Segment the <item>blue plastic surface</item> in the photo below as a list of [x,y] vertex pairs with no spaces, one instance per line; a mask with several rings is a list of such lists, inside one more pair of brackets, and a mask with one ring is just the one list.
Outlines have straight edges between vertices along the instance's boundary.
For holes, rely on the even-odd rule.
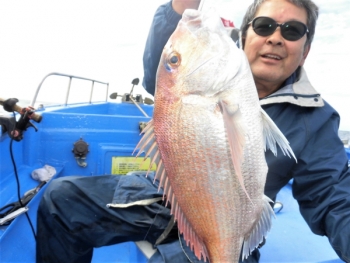
[[349,167],[350,165],[350,148],[345,148],[346,153],[349,160]]
[[[31,172],[47,164],[56,168],[57,176],[111,174],[111,156],[131,156],[132,151],[140,138],[139,122],[145,122],[149,120],[134,105],[126,103],[99,103],[85,105],[75,105],[62,108],[49,108],[43,112],[39,112],[43,117],[42,123],[36,123],[38,133],[30,128],[24,133],[24,139],[19,142],[13,142],[13,151],[21,186],[20,191],[21,197],[27,191],[37,186],[40,183],[31,178]],[[0,226],[0,262],[35,262],[35,240],[25,214],[18,216],[9,226]],[[18,200],[17,195],[17,186],[9,150],[10,140],[8,134],[2,134],[0,142],[0,207]],[[145,258],[133,243],[125,243],[119,245],[96,249],[94,256],[94,262],[111,262],[115,263],[122,262],[145,262]],[[73,144],[82,138],[89,144],[89,152],[86,159],[87,167],[82,167],[78,165],[72,152]],[[36,228],[36,213],[43,189],[28,204],[29,209],[28,214]],[[144,104],[143,109],[151,116],[154,108]]]
[[298,204],[292,195],[290,183],[279,192],[276,200],[283,203],[283,208],[280,212],[276,214],[276,219],[273,220],[272,229],[268,235],[266,240],[266,244],[261,248],[261,263],[285,263],[289,262],[318,263],[338,263],[343,262],[336,254],[329,243],[327,237],[318,236],[312,233],[299,212]]
[[[112,156],[129,156],[140,138],[139,133],[139,121],[146,122],[150,119],[144,117],[134,105],[125,103],[99,103],[86,105],[76,105],[63,108],[49,108],[41,113],[43,117],[42,122],[36,125],[40,131],[34,132],[33,128],[25,132],[23,142],[13,142],[13,148],[21,186],[21,195],[39,184],[29,176],[32,171],[47,164],[55,167],[58,173],[56,176],[83,175],[87,176],[111,173]],[[299,212],[298,206],[291,193],[291,186],[287,185],[278,195],[278,200],[284,204],[284,208],[278,215],[268,236],[266,245],[261,249],[261,263],[284,262],[334,263],[341,262],[329,244],[327,238],[314,235],[309,229]],[[35,242],[26,217],[22,214],[12,222],[10,226],[0,226],[0,262],[35,262]],[[1,136],[0,161],[0,207],[17,200],[17,188],[9,151],[10,139],[6,134]],[[116,263],[121,262],[146,262],[146,258],[132,242],[118,245],[95,249],[93,263],[108,262]],[[88,166],[84,168],[78,165],[72,152],[73,144],[81,138],[89,144],[89,152],[86,159]],[[36,210],[43,192],[43,188],[29,204],[29,215],[35,227],[36,221]],[[142,106],[150,117],[154,107],[148,106]],[[347,154],[350,160],[350,150],[346,149]]]

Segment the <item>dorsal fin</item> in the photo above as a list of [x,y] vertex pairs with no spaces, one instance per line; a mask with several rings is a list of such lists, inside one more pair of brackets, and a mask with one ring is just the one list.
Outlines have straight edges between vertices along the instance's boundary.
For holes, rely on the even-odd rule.
[[179,229],[179,233],[183,235],[185,242],[186,240],[186,245],[193,251],[195,255],[198,259],[203,259],[205,263],[209,260],[209,256],[205,245],[203,241],[198,237],[193,228],[186,218],[180,207],[179,207],[175,197],[175,205],[172,204],[171,210],[171,214],[174,214],[175,218],[175,221],[177,221],[178,229]]
[[148,171],[149,172],[154,162],[157,166],[155,174],[155,180],[159,180],[159,186],[158,190],[160,190],[160,187],[164,189],[163,200],[166,196],[167,202],[171,202],[171,214],[174,215],[175,221],[179,222],[178,223],[178,228],[181,234],[183,234],[185,240],[188,246],[193,250],[195,255],[199,258],[203,258],[205,262],[209,259],[207,251],[205,246],[201,239],[197,235],[188,221],[185,216],[182,210],[178,204],[177,198],[173,192],[170,182],[165,170],[155,138],[153,121],[151,120],[147,125],[142,132],[144,134],[143,136],[137,145],[134,151],[139,150],[136,156],[138,156],[143,152],[145,152],[145,158],[150,157],[151,159],[150,165]]

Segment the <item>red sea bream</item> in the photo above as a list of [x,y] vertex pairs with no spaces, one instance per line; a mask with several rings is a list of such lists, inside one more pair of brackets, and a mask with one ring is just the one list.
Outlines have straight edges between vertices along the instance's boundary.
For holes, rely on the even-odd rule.
[[213,11],[204,13],[194,10],[186,10],[180,22],[164,48],[160,61],[157,73],[154,116],[144,131],[144,135],[137,147],[157,164],[156,178],[160,181],[160,185],[164,190],[164,195],[171,204],[171,213],[175,216],[180,232],[197,257],[213,263],[220,262],[238,262],[243,247],[242,257],[246,258],[259,244],[270,229],[273,212],[269,199],[264,194],[264,187],[268,168],[266,164],[264,152],[267,146],[276,154],[276,141],[280,146],[284,154],[294,155],[287,141],[277,127],[261,108],[250,68],[243,51],[239,49],[227,34],[218,15]]

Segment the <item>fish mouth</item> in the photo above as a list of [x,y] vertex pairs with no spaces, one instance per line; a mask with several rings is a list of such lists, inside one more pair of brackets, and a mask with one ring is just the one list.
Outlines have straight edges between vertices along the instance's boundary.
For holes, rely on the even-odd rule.
[[187,22],[195,19],[200,18],[201,14],[202,13],[198,10],[190,9],[186,9],[182,16],[182,20],[186,23]]
[[261,57],[271,59],[278,60],[278,61],[283,59],[283,57],[279,55],[272,53],[264,53],[266,54],[262,54]]

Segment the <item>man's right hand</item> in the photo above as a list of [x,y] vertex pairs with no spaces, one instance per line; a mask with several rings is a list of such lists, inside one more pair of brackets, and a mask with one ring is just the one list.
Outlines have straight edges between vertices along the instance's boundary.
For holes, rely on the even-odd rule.
[[175,12],[176,12],[181,15],[182,15],[186,8],[187,9],[198,9],[200,2],[200,0],[173,0],[172,2],[172,6]]

